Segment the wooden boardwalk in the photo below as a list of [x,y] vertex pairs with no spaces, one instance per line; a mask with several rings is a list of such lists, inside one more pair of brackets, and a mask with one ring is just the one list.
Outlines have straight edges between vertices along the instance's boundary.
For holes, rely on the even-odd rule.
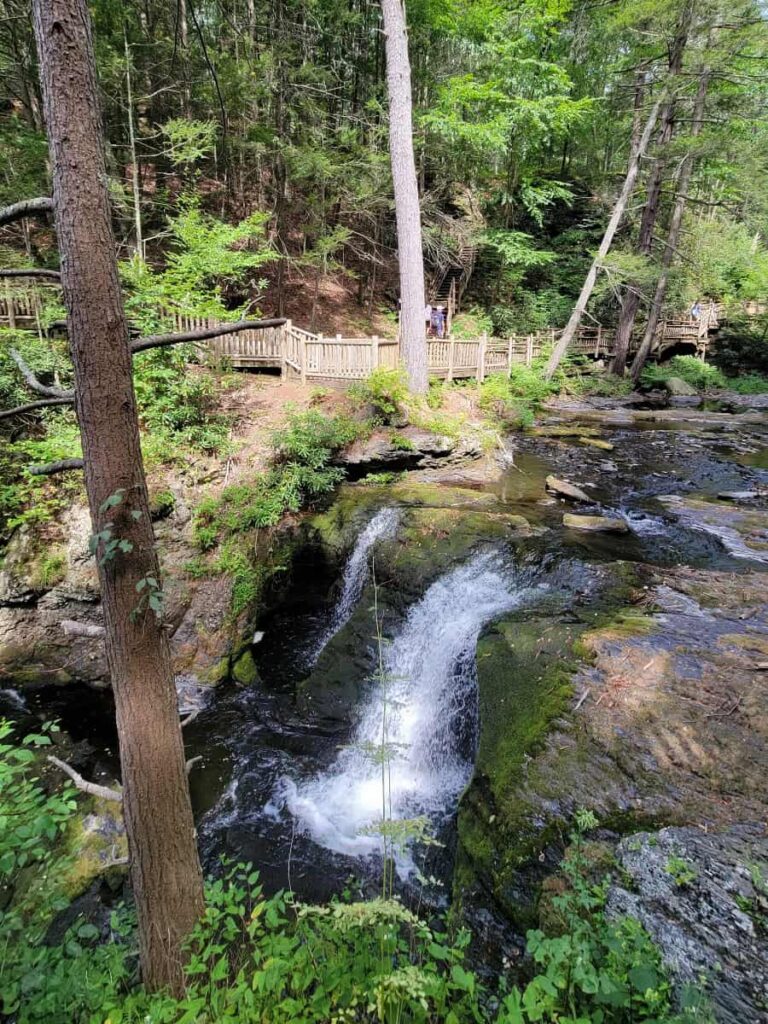
[[[365,379],[376,367],[397,367],[400,362],[399,342],[394,338],[326,336],[306,331],[287,320],[282,326],[244,331],[214,338],[202,347],[214,361],[240,368],[278,368],[283,375],[302,381],[342,386],[352,381]],[[555,343],[561,332],[555,329],[499,338],[486,335],[472,339],[448,338],[427,340],[428,369],[431,376],[448,380],[474,377],[481,381],[490,374],[507,372],[516,364],[529,365]],[[711,332],[717,325],[717,310],[712,304],[698,320],[669,317],[660,323],[652,357],[659,358],[668,348],[689,344],[702,358],[706,353]],[[8,288],[0,294],[0,326],[40,330],[41,299],[35,290],[18,291]],[[615,328],[596,325],[581,327],[569,350],[569,354],[599,359],[611,358]],[[176,314],[173,318],[177,332],[216,327],[219,323],[213,319]],[[630,353],[638,346],[634,338]]]

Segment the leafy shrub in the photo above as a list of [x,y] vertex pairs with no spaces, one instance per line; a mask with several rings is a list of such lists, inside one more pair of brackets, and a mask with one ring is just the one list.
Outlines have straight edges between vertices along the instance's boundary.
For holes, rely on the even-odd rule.
[[141,421],[162,459],[167,457],[170,451],[187,458],[190,449],[210,453],[220,451],[226,446],[230,422],[216,411],[217,388],[213,377],[202,372],[195,373],[187,364],[194,354],[192,346],[185,345],[164,349],[158,349],[139,354],[134,360],[134,381]]
[[349,388],[349,395],[362,406],[372,406],[377,420],[386,425],[401,414],[402,408],[409,395],[407,378],[403,369],[397,368],[378,367],[362,382]]
[[196,543],[201,550],[208,550],[226,537],[255,528],[275,526],[286,512],[298,512],[304,504],[332,490],[343,477],[343,470],[331,464],[334,455],[360,435],[362,426],[347,417],[329,417],[316,409],[290,415],[287,425],[273,435],[273,465],[267,472],[246,483],[235,484],[225,489],[218,498],[206,498],[197,509],[194,526]]
[[716,367],[703,361],[692,355],[674,356],[667,364],[650,364],[645,367],[640,378],[641,386],[646,388],[659,387],[665,380],[675,377],[679,378],[698,390],[727,387],[728,383],[721,371]]

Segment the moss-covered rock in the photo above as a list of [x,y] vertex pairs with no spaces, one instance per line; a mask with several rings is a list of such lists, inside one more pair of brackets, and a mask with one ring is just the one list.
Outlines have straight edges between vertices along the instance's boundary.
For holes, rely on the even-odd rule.
[[232,669],[232,675],[236,682],[244,686],[249,686],[259,681],[259,674],[253,654],[249,647],[239,656]]

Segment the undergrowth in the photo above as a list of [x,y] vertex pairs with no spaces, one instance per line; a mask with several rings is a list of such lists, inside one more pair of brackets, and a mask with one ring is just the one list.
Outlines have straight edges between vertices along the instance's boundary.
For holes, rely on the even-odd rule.
[[253,545],[249,538],[254,530],[277,525],[286,513],[299,511],[307,504],[330,492],[344,477],[343,469],[333,464],[333,456],[365,432],[365,426],[345,416],[329,416],[317,409],[289,413],[286,425],[272,435],[273,454],[270,468],[247,481],[230,485],[218,495],[204,498],[196,510],[193,527],[194,542],[201,552],[217,552],[206,562],[197,561],[187,569],[194,575],[226,574],[232,579],[233,587],[231,612],[236,617],[257,599],[262,583],[252,557]]
[[[251,866],[225,864],[224,876],[206,885],[206,912],[188,940],[187,985],[183,998],[145,992],[137,976],[136,933],[132,912],[118,906],[107,922],[75,916],[66,934],[51,939],[50,925],[62,907],[44,881],[62,869],[58,840],[80,809],[70,785],[59,789],[40,782],[36,748],[51,742],[46,732],[15,744],[6,723],[0,723],[0,876],[4,897],[0,917],[3,938],[0,968],[0,1013],[20,1024],[206,1024],[227,1021],[268,1021],[272,1024],[530,1024],[665,1024],[710,1021],[700,993],[682,992],[682,1010],[673,1011],[671,989],[656,948],[638,921],[628,917],[608,922],[604,911],[608,878],[596,880],[584,851],[584,835],[598,824],[589,812],[579,812],[570,848],[561,869],[564,881],[551,932],[529,931],[527,948],[533,976],[522,989],[502,974],[495,981],[477,976],[466,959],[471,936],[434,918],[429,925],[395,897],[356,901],[348,895],[324,905],[304,904],[285,891],[266,896]],[[30,869],[42,879],[30,904],[27,889]]]

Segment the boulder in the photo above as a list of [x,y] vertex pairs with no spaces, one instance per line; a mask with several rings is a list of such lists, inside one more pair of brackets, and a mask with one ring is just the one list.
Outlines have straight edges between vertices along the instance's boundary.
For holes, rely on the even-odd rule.
[[547,490],[570,500],[585,502],[593,501],[585,492],[575,485],[551,475],[546,477],[545,484]]
[[376,431],[367,439],[356,442],[338,456],[338,462],[354,480],[371,472],[413,469],[433,469],[482,457],[482,448],[474,438],[457,439],[414,427],[408,427],[395,435],[391,430]]
[[641,833],[622,839],[616,851],[624,880],[610,889],[607,902],[608,916],[615,917],[628,915],[640,921],[660,948],[663,960],[677,985],[701,986],[702,977],[717,1021],[732,1024],[765,1020],[764,1009],[768,1003],[768,947],[760,934],[768,903],[764,881],[768,867],[768,841],[761,826],[735,825],[722,834],[710,834],[694,827],[666,828],[655,834]]
[[566,513],[563,517],[563,525],[569,528],[589,532],[605,532],[621,534],[630,533],[630,528],[624,519],[601,516],[591,516]]
[[675,397],[696,397],[698,394],[695,388],[680,377],[668,377],[663,381],[663,385],[668,394]]

